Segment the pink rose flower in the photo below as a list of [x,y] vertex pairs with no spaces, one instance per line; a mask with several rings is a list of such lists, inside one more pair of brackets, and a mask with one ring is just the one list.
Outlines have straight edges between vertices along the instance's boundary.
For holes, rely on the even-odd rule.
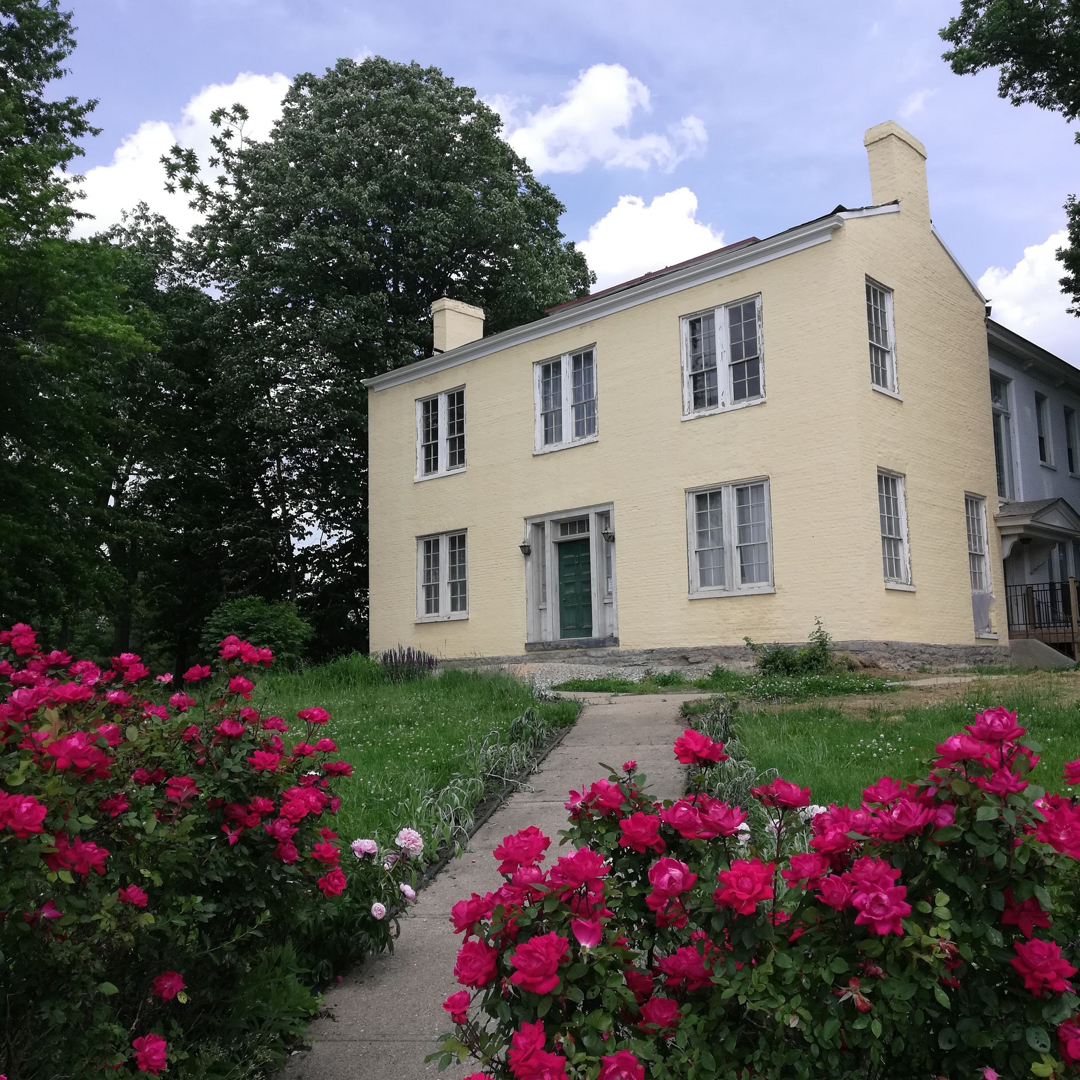
[[518,945],[510,957],[510,963],[516,969],[510,981],[527,991],[538,994],[546,994],[555,989],[559,981],[557,970],[569,947],[569,940],[553,932],[527,940]]
[[654,815],[637,812],[628,817],[620,820],[619,824],[622,835],[619,840],[619,845],[643,854],[649,847],[662,854],[666,847],[665,842],[659,836],[660,827],[662,823],[660,818]]
[[723,751],[723,741],[715,742],[704,735],[691,729],[685,729],[683,735],[676,740],[673,749],[678,760],[683,764],[689,765],[714,763],[727,760],[728,756]]
[[641,1019],[638,1026],[647,1031],[654,1029],[660,1033],[670,1032],[673,1034],[681,1019],[678,1003],[672,999],[652,997],[641,1006]]
[[347,879],[339,867],[334,867],[325,875],[317,880],[317,885],[327,898],[338,895],[344,891],[347,885]]
[[497,949],[477,940],[466,940],[459,951],[454,968],[455,977],[460,984],[478,988],[488,984],[495,978]]
[[729,870],[720,871],[718,877],[721,887],[714,891],[713,898],[719,905],[731,907],[739,914],[748,915],[753,913],[758,901],[772,899],[774,895],[772,882],[775,863],[763,864],[759,858],[748,860],[735,860]]
[[987,742],[999,743],[1019,738],[1026,730],[1016,724],[1017,714],[1002,707],[998,707],[976,714],[976,724],[967,726],[968,731],[977,739]]
[[158,975],[153,981],[153,993],[165,1001],[173,999],[185,986],[183,978],[179,973],[169,970]]
[[627,1050],[619,1050],[613,1055],[606,1055],[601,1058],[601,1069],[596,1080],[645,1080],[645,1074],[644,1067],[633,1053]]
[[467,990],[461,990],[452,994],[443,1002],[442,1007],[450,1016],[454,1023],[461,1025],[467,1023],[467,1011],[471,1001],[471,996]]
[[551,840],[535,826],[529,826],[515,834],[506,836],[493,852],[495,858],[501,860],[498,870],[502,874],[513,874],[521,865],[533,865],[542,859],[544,851],[550,846]]
[[136,1065],[139,1071],[146,1072],[156,1076],[167,1067],[167,1058],[166,1054],[167,1044],[166,1040],[152,1033],[135,1039],[132,1044],[136,1054]]
[[131,885],[118,890],[118,898],[120,902],[141,908],[146,908],[148,901],[148,894],[137,886]]
[[1067,1064],[1074,1065],[1080,1063],[1080,1016],[1074,1015],[1058,1026],[1058,1034],[1059,1048],[1061,1055]]
[[809,806],[810,796],[810,789],[801,787],[777,777],[768,784],[752,788],[750,793],[761,801],[764,805],[779,808],[800,808]]
[[1033,939],[1025,942],[1014,942],[1014,949],[1018,954],[1009,961],[1024,981],[1025,987],[1038,997],[1045,996],[1045,992],[1060,993],[1071,991],[1072,987],[1068,980],[1077,970],[1062,957],[1060,947],[1054,942]]

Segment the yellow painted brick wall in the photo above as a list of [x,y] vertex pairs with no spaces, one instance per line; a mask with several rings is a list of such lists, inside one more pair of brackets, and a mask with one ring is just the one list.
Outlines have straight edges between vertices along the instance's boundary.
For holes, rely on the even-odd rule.
[[[525,517],[599,503],[614,503],[620,643],[629,648],[741,643],[745,634],[757,640],[804,640],[819,615],[836,640],[865,639],[974,644],[963,503],[965,490],[996,502],[983,304],[919,215],[900,212],[848,221],[827,243],[370,396],[371,648],[409,643],[446,657],[521,653],[526,639],[525,562],[519,550]],[[759,476],[770,477],[775,594],[688,599],[685,489]],[[761,292],[766,402],[685,422],[681,417],[680,316]],[[599,442],[534,456],[533,363],[596,343]],[[460,528],[468,528],[469,619],[416,624],[416,536]],[[415,399],[465,384],[468,467],[463,473],[416,483],[415,476]],[[882,576],[876,476],[879,467],[905,473],[914,594],[885,589]],[[894,290],[900,402],[874,391],[870,385],[864,283],[867,274]],[[990,518],[990,559],[996,596],[1003,596],[1000,551]],[[992,618],[1004,630],[1004,609],[998,601]]]

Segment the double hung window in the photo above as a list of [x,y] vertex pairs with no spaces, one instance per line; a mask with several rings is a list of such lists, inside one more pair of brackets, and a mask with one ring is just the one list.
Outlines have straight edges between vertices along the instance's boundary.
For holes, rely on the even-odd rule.
[[990,582],[987,557],[987,543],[985,509],[985,500],[980,497],[968,495],[965,498],[965,513],[969,560],[970,585],[972,593],[988,593],[990,589]]
[[904,478],[897,474],[878,471],[878,485],[879,515],[884,579],[887,585],[911,586],[910,560],[908,546]]
[[893,322],[893,291],[867,278],[865,283],[871,381],[874,387],[893,394],[898,393]]
[[463,387],[417,400],[417,479],[439,476],[465,469],[465,391]]
[[462,531],[421,537],[417,540],[417,621],[433,621],[468,618],[468,604],[467,533]]
[[1068,469],[1071,474],[1077,474],[1080,470],[1080,462],[1077,455],[1076,430],[1076,418],[1075,411],[1067,405],[1064,409],[1064,422]]
[[764,400],[764,380],[761,323],[761,297],[757,296],[682,319],[682,337],[684,418]]
[[1044,464],[1052,465],[1052,452],[1047,404],[1047,398],[1036,392],[1035,397],[1035,412],[1039,461]]
[[997,489],[999,498],[1006,500],[1013,498],[1012,441],[1011,413],[1009,403],[1009,381],[992,375],[990,376]]
[[687,492],[687,518],[689,561],[689,590],[691,596],[710,596],[737,593],[772,591],[771,518],[768,480],[756,480]]
[[597,439],[597,381],[595,348],[588,348],[575,353],[570,353],[535,365],[535,452],[541,452]]

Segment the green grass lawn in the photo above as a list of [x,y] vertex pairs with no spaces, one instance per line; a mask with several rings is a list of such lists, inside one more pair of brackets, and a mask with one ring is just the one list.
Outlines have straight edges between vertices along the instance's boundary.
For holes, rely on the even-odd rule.
[[961,703],[910,708],[902,712],[903,719],[884,719],[898,715],[896,710],[871,710],[866,718],[842,714],[839,710],[813,706],[776,712],[746,710],[736,714],[736,727],[743,745],[758,770],[776,769],[783,778],[811,788],[813,801],[820,804],[857,802],[865,787],[886,773],[898,778],[914,774],[921,759],[933,753],[935,744],[973,721],[976,708],[1003,705],[1018,712],[1018,721],[1028,729],[1028,737],[1039,744],[1042,756],[1032,780],[1047,789],[1061,791],[1062,764],[1080,757],[1080,706],[1060,704],[1052,686],[1035,689],[1019,688],[1004,695],[990,683],[974,683]]
[[270,673],[258,688],[260,710],[280,714],[291,722],[299,709],[319,705],[333,714],[328,733],[337,741],[340,757],[353,765],[354,775],[334,785],[342,799],[337,828],[342,838],[371,837],[391,840],[401,826],[417,827],[429,842],[440,815],[440,799],[458,798],[464,813],[483,798],[483,784],[478,785],[477,773],[490,758],[493,742],[507,743],[512,722],[530,708],[549,725],[564,726],[575,721],[577,702],[538,703],[526,685],[507,676],[452,671],[416,681],[396,684],[384,682],[379,665],[358,654],[326,665],[294,674]]
[[752,672],[731,672],[717,666],[708,677],[689,680],[677,672],[650,674],[637,681],[615,677],[569,680],[556,686],[555,690],[637,694],[666,693],[680,690],[722,692],[761,702],[802,702],[821,697],[888,692],[896,688],[885,679],[847,672],[793,676],[767,676]]

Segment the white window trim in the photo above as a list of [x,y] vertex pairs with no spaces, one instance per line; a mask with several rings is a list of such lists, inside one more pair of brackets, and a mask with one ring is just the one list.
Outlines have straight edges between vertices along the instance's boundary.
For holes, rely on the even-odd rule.
[[[882,387],[875,383],[871,377],[871,389],[900,401],[904,401],[899,389],[897,352],[894,313],[894,296],[891,288],[867,275],[864,283],[882,291],[885,295],[886,311],[886,326],[889,339],[887,366],[889,381],[889,387]],[[868,362],[870,345],[869,326],[867,326]],[[864,289],[864,307],[865,305],[865,287]]]
[[[527,517],[525,521],[525,535],[532,547],[525,559],[526,581],[526,643],[565,641],[571,642],[583,640],[575,638],[561,639],[561,615],[559,607],[558,544],[564,539],[572,540],[580,537],[559,538],[559,523],[584,517],[589,517],[590,559],[594,640],[618,640],[618,570],[615,543],[609,545],[601,535],[604,520],[613,531],[616,527],[613,503],[604,503]],[[542,603],[540,583],[541,550],[546,561],[547,581],[547,601]],[[612,592],[606,596],[606,555],[610,553],[612,562]]]
[[1007,438],[1003,438],[1003,464],[1006,472],[1005,483],[1007,495],[997,495],[999,503],[1012,500],[1022,501],[1022,476],[1019,468],[1014,446],[1016,435],[1014,423],[1013,380],[1010,375],[991,367],[990,372],[991,380],[995,379],[1004,385],[1004,404],[999,407],[993,403],[993,395],[991,391],[992,414],[996,423],[999,417],[1004,418],[1004,425],[1007,429]]
[[[906,580],[884,579],[884,587],[889,590],[908,592],[916,592],[913,580],[908,521],[906,506],[906,478],[904,474],[878,467],[875,474],[875,506],[878,516],[878,557],[881,561],[880,543],[882,538],[880,519],[880,498],[877,488],[877,476],[882,475],[894,477],[899,481],[899,501],[901,538],[903,545],[904,562],[906,571]],[[884,567],[882,563],[882,571],[884,576]]]
[[[441,392],[416,399],[415,404],[416,432],[416,466],[414,482],[420,482],[464,472],[467,465],[467,433],[466,437],[466,460],[463,465],[448,468],[448,430],[447,419],[448,407],[447,400],[449,395],[460,391],[464,396],[465,386],[460,385]],[[438,399],[438,420],[439,428],[438,457],[438,469],[430,473],[423,473],[423,403]]]
[[[465,620],[469,618],[469,606],[471,602],[471,575],[469,565],[468,529],[456,529],[442,533],[424,534],[416,538],[416,614],[415,623],[426,623]],[[466,537],[465,551],[466,561],[466,606],[464,611],[450,612],[449,567],[449,536],[462,535]],[[440,612],[436,614],[424,614],[423,549],[424,541],[439,539],[439,600]]]
[[[690,599],[702,599],[738,596],[772,594],[776,592],[771,507],[771,487],[768,477],[760,476],[734,481],[696,486],[685,491],[688,570],[688,595]],[[737,521],[735,503],[735,488],[754,484],[764,484],[766,525],[769,565],[769,582],[746,585],[736,584]],[[716,490],[722,491],[722,513],[725,560],[725,580],[733,584],[724,587],[710,586],[703,587],[699,583],[699,570],[696,557],[695,495]]]
[[[756,293],[718,306],[689,313],[680,317],[680,336],[683,412],[682,419],[686,421],[763,404],[766,400],[766,391],[762,304],[762,294]],[[752,301],[756,301],[759,371],[761,391],[757,397],[734,401],[731,377],[730,342],[728,330],[728,309]],[[692,383],[689,362],[689,320],[713,313],[716,342],[718,406],[697,410],[693,409]]]
[[[533,366],[534,406],[534,456],[563,450],[576,446],[597,442],[599,438],[599,364],[596,344],[592,343],[537,362]],[[577,438],[573,437],[573,414],[572,357],[590,351],[593,355],[593,373],[596,398],[596,430],[591,434]],[[557,361],[561,363],[562,420],[563,439],[558,443],[543,444],[542,393],[542,366]]]

